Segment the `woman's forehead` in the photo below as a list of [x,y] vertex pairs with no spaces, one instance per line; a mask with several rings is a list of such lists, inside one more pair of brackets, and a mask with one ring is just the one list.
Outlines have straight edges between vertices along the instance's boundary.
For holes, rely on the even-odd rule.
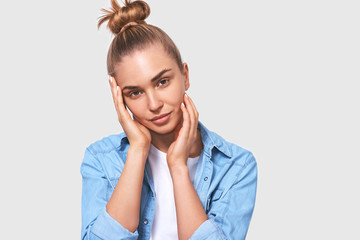
[[151,45],[143,49],[137,50],[128,55],[123,57],[120,63],[118,63],[115,70],[116,72],[116,78],[119,84],[122,84],[134,82],[141,82],[145,80],[149,81],[161,71],[165,69],[170,69],[173,71],[178,68],[175,61],[164,49],[161,45],[155,44],[157,45]]

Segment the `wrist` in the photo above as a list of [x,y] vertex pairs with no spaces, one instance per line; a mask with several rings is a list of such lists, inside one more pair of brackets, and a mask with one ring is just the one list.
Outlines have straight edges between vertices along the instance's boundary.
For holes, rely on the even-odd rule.
[[133,148],[139,150],[146,150],[148,151],[150,147],[151,143],[150,141],[130,141],[129,139],[130,147],[131,148]]
[[148,153],[150,148],[150,142],[149,144],[145,143],[143,144],[130,144],[129,149],[129,150],[143,153]]
[[127,155],[131,154],[129,155],[137,156],[137,158],[140,158],[146,161],[148,155],[149,149],[149,147],[141,146],[137,146],[139,145],[134,146],[130,145]]
[[170,166],[169,165],[169,170],[172,177],[176,177],[180,176],[180,177],[184,176],[188,176],[189,174],[189,170],[187,166],[188,165],[179,164],[178,165]]

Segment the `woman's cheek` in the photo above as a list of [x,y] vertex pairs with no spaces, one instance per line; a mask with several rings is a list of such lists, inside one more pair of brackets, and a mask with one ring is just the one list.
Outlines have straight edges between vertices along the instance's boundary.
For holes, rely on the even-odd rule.
[[167,89],[166,99],[169,99],[171,102],[172,106],[179,105],[180,108],[180,103],[182,103],[184,98],[185,90],[184,86],[183,85],[180,81],[174,81],[172,85]]
[[[182,90],[180,94],[173,94],[171,99],[173,99],[173,103],[171,104],[176,105],[180,108],[180,106],[183,101],[185,92],[183,91]],[[175,96],[177,97],[174,97]]]
[[137,120],[140,121],[141,121],[141,115],[140,113],[145,111],[141,111],[141,109],[138,109],[140,108],[138,107],[142,105],[136,104],[129,103],[131,104],[127,105],[128,110],[130,111],[134,118],[135,116]]

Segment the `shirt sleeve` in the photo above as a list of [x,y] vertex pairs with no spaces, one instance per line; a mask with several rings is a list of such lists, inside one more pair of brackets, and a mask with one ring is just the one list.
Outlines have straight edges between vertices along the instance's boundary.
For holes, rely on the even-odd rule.
[[82,217],[81,240],[94,240],[101,239],[105,240],[118,239],[134,240],[138,238],[138,232],[137,230],[133,233],[125,228],[108,214],[106,210],[107,198],[109,183],[99,161],[87,147],[80,170],[82,177]]
[[202,223],[198,229],[193,234],[189,240],[204,240],[237,239],[241,240],[245,239],[252,215],[255,203],[257,184],[257,165],[254,156],[250,153],[244,166],[227,192],[218,191],[214,194],[210,208],[207,214],[209,219]]

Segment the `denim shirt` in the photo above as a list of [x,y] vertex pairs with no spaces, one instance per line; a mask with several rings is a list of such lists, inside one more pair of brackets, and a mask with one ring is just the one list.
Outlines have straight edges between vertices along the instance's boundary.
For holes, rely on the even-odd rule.
[[[194,188],[209,219],[202,223],[189,239],[193,240],[245,239],[254,208],[257,184],[257,164],[252,153],[234,144],[228,142],[215,133],[208,130],[200,121],[197,127],[200,131],[204,147],[199,159],[194,178]],[[82,220],[81,239],[123,239],[132,240],[138,239],[142,240],[149,239],[154,216],[156,194],[154,188],[148,160],[145,165],[141,197],[139,224],[135,232],[130,232],[108,214],[106,210],[106,205],[112,194],[126,162],[127,152],[130,145],[125,133],[115,135],[110,135],[90,145],[86,150],[80,170],[82,175]]]

